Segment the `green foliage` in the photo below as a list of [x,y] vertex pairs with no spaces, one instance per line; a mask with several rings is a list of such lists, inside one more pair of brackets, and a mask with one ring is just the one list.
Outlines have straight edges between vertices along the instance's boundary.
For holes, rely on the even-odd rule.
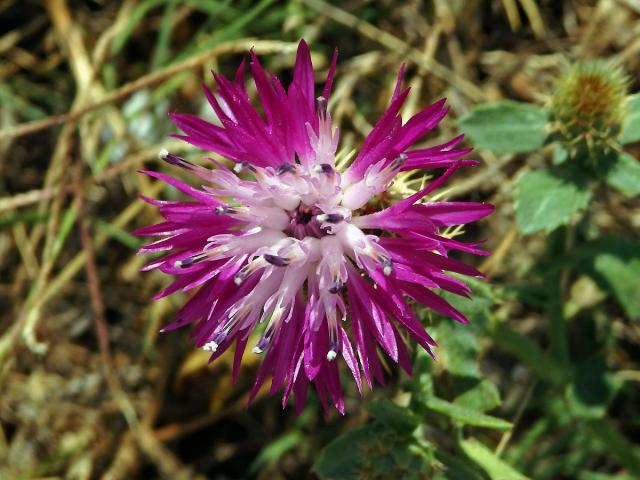
[[422,431],[419,427],[419,419],[406,409],[387,401],[373,403],[370,410],[375,419],[365,426],[346,432],[327,445],[316,459],[313,468],[314,473],[322,480],[382,479],[393,478],[422,479],[432,471],[434,461],[432,448],[424,438]]
[[498,154],[530,152],[543,146],[547,137],[545,129],[547,121],[547,113],[543,108],[530,104],[505,100],[497,103],[480,105],[474,111],[460,119],[459,124],[461,130],[468,136],[475,147],[490,150]]
[[484,414],[475,409],[462,405],[445,401],[436,397],[432,397],[426,401],[426,407],[436,412],[448,417],[456,423],[460,425],[467,425],[504,431],[508,430],[512,427],[511,423],[496,417]]
[[296,430],[288,432],[277,438],[264,447],[249,468],[249,472],[254,474],[266,466],[274,463],[287,452],[293,449],[301,442],[303,437],[300,431]]
[[620,140],[623,145],[640,141],[640,94],[636,93],[627,97],[626,108],[626,117],[622,129],[621,138]]
[[635,258],[625,260],[616,254],[610,253],[599,253],[594,259],[593,268],[606,284],[620,302],[629,316],[634,319],[640,319],[640,288],[638,284],[640,277],[640,257],[636,256]]
[[607,183],[627,196],[634,197],[640,195],[640,161],[625,153],[622,153],[615,156],[613,160],[613,164],[607,170],[605,174],[605,179]]
[[591,193],[584,174],[576,165],[566,163],[548,170],[537,170],[529,172],[518,179],[515,200],[516,219],[519,230],[525,234],[541,231],[549,232],[560,226],[569,224],[574,216],[585,209],[589,204],[591,197]]
[[492,480],[526,480],[526,477],[517,471],[508,464],[502,460],[493,452],[481,443],[474,439],[460,440],[460,446],[466,455],[472,459],[477,464],[483,468]]
[[598,355],[592,355],[575,364],[574,369],[573,381],[568,387],[566,393],[568,406],[574,416],[585,418],[604,418],[606,410],[617,389],[620,387],[620,383],[608,369],[602,357]]
[[532,339],[519,333],[504,323],[498,323],[493,326],[492,337],[499,347],[515,356],[542,379],[554,385],[559,385],[566,381],[567,373],[550,356],[543,352],[539,345]]
[[639,284],[640,272],[640,243],[621,238],[605,237],[589,243],[582,248],[572,257],[566,258],[564,262],[574,262],[579,269],[592,277],[604,291],[610,292],[620,303],[629,317],[633,319],[640,319],[640,288]]

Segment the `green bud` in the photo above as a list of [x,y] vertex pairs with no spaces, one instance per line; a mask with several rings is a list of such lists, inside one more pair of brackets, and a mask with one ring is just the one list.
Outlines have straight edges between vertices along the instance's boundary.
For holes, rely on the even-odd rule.
[[552,134],[554,138],[562,142],[572,158],[587,158],[594,164],[600,158],[619,146],[619,139],[625,117],[625,101],[628,83],[628,78],[620,67],[616,67],[602,60],[593,60],[574,64],[566,75],[559,80],[555,92],[550,101],[550,111]]

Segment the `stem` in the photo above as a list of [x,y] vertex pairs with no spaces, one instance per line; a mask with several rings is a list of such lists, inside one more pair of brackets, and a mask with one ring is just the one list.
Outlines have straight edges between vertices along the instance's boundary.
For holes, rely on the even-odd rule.
[[[563,365],[567,365],[569,361],[569,354],[567,330],[567,324],[563,309],[564,302],[570,278],[570,270],[568,266],[558,270],[551,268],[545,277],[545,281],[548,287],[549,297],[547,305],[548,330],[552,355]],[[552,258],[565,255],[572,250],[575,240],[575,227],[562,227],[552,234],[549,240],[549,257]]]

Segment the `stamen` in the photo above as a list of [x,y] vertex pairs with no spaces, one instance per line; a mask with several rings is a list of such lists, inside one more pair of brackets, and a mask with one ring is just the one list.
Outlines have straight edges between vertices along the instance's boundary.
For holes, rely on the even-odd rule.
[[252,349],[252,352],[256,354],[260,354],[266,350],[269,347],[271,340],[270,338],[266,337],[266,333],[258,342],[256,346]]
[[188,170],[192,170],[196,167],[191,163],[176,155],[169,152],[165,149],[161,149],[159,153],[159,158],[164,161],[172,165],[180,167]]
[[326,357],[328,361],[332,361],[336,358],[339,351],[339,345],[337,341],[338,340],[330,340],[330,348],[328,352],[327,353]]
[[213,353],[216,352],[217,348],[218,348],[219,344],[214,341],[211,341],[202,346],[202,350]]
[[293,173],[297,170],[296,169],[295,165],[288,163],[283,163],[277,167],[277,173],[278,175],[282,175],[286,173]]
[[344,216],[342,214],[336,213],[333,213],[329,214],[322,214],[316,215],[316,220],[320,223],[329,223],[336,224],[341,222],[344,220]]
[[276,255],[270,254],[264,254],[263,257],[267,262],[275,266],[280,267],[285,267],[290,264],[290,260],[284,257]]
[[318,97],[317,98],[317,104],[318,112],[321,118],[325,118],[327,111],[327,100],[324,96],[320,96]]
[[250,171],[254,173],[256,172],[256,169],[253,165],[248,162],[239,162],[234,165],[233,169],[235,173],[239,174],[242,170],[246,170]]
[[333,175],[335,171],[333,167],[330,164],[326,163],[321,163],[323,164],[318,164],[313,166],[312,171],[315,173],[322,173],[326,175],[331,176]]
[[209,343],[215,343],[216,345],[220,345],[226,338],[231,328],[235,323],[233,319],[230,319],[221,331],[217,332],[214,332],[213,340]]
[[393,270],[393,265],[391,261],[387,256],[381,255],[378,260],[379,260],[383,267],[383,274],[386,276],[392,275],[391,274]]
[[391,169],[395,170],[401,168],[408,158],[407,154],[402,153],[392,161],[390,165],[389,165]]
[[234,283],[239,286],[246,278],[259,269],[266,266],[264,257],[257,257],[242,268],[234,277]]
[[245,214],[250,210],[246,207],[240,206],[218,206],[215,208],[215,212],[220,215],[230,215]]
[[210,257],[211,254],[208,250],[207,252],[203,252],[174,262],[174,267],[179,268],[187,268],[192,266]]

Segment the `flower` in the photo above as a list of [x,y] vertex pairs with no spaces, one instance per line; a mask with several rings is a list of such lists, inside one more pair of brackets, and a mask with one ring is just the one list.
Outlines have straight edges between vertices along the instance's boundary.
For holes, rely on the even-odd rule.
[[[142,248],[141,252],[170,252],[145,267],[178,277],[154,298],[160,298],[177,291],[198,290],[163,331],[192,324],[196,344],[217,358],[235,342],[234,380],[248,342],[253,353],[264,355],[249,402],[270,375],[272,395],[283,387],[283,408],[293,391],[298,412],[304,404],[309,384],[313,384],[326,411],[328,398],[341,413],[345,413],[337,359],[341,356],[361,391],[361,374],[371,389],[374,380],[385,382],[377,351],[378,345],[409,374],[411,369],[408,351],[399,329],[404,328],[428,353],[435,344],[408,304],[409,299],[424,304],[435,312],[466,323],[466,317],[431,290],[440,289],[468,297],[470,289],[458,279],[448,276],[445,271],[480,277],[479,271],[448,255],[453,250],[482,255],[476,244],[466,244],[442,235],[441,229],[471,222],[488,215],[494,207],[483,203],[420,201],[446,181],[458,168],[478,162],[459,159],[471,149],[456,149],[463,136],[430,148],[409,149],[448,113],[441,99],[403,123],[399,113],[410,89],[401,90],[402,68],[389,107],[371,131],[354,160],[342,170],[336,154],[339,136],[327,108],[336,66],[335,52],[321,96],[315,99],[313,71],[308,46],[300,41],[291,85],[286,90],[275,75],[266,73],[252,50],[250,67],[263,112],[263,117],[251,104],[244,85],[244,61],[232,81],[214,72],[218,91],[203,90],[221,125],[215,125],[190,114],[171,114],[171,118],[184,133],[175,137],[236,162],[233,170],[211,158],[214,168],[201,167],[163,150],[161,159],[201,178],[204,184],[199,190],[160,172],[143,172],[176,188],[191,198],[190,202],[145,200],[159,208],[165,222],[138,230],[136,234],[166,237]],[[381,193],[392,199],[393,180],[424,168],[445,169],[439,177],[411,195],[377,211],[371,211]]]
[[581,62],[576,62],[563,77],[558,80],[556,89],[549,102],[552,136],[563,143],[572,158],[585,159],[593,162],[604,154],[619,147],[619,140],[626,114],[625,104],[629,79],[621,68],[602,60],[592,60]]

